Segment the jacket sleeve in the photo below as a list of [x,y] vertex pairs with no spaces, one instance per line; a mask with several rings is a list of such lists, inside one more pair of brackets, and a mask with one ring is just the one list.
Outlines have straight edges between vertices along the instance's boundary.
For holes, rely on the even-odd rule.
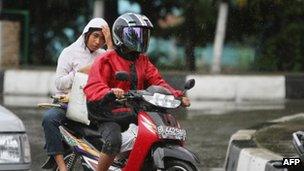
[[111,89],[109,85],[111,77],[112,71],[109,63],[106,61],[98,59],[98,61],[95,61],[92,66],[89,73],[89,76],[87,84],[84,89],[85,94],[88,101],[94,101],[101,100],[105,95],[111,91]]
[[63,91],[67,91],[71,88],[76,71],[75,71],[71,65],[71,61],[72,62],[65,50],[63,50],[58,59],[58,62],[56,72],[55,81],[55,85],[57,89]]
[[147,57],[147,64],[145,77],[148,84],[149,85],[158,85],[163,87],[169,90],[175,97],[179,97],[183,95],[181,91],[173,88],[163,79],[158,70],[149,60]]

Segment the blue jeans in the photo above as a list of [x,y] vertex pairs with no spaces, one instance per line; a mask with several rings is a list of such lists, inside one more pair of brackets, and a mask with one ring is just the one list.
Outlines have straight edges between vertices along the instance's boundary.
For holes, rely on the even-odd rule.
[[42,126],[43,126],[45,137],[45,147],[44,147],[46,150],[48,155],[52,155],[63,154],[64,150],[62,142],[63,141],[62,136],[60,132],[59,127],[61,125],[61,121],[66,119],[65,115],[66,111],[66,110],[59,108],[55,107],[46,111],[43,116]]

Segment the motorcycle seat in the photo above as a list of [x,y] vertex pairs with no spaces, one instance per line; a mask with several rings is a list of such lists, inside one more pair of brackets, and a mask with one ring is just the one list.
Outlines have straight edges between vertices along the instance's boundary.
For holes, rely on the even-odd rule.
[[102,138],[101,133],[97,130],[96,130],[89,128],[83,127],[85,128],[82,128],[83,133],[83,137],[88,138]]
[[91,125],[90,126],[77,122],[70,120],[65,120],[63,125],[65,125],[65,129],[66,129],[74,135],[78,136],[76,137],[93,138],[101,138],[101,134],[100,133],[96,127]]

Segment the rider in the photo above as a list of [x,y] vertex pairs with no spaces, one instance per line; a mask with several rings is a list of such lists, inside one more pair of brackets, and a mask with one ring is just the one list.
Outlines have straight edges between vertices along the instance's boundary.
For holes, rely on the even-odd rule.
[[[143,15],[132,13],[126,13],[117,18],[113,25],[112,31],[114,43],[116,46],[115,51],[109,51],[103,54],[95,60],[89,73],[89,76],[87,84],[84,89],[87,100],[87,104],[90,120],[101,123],[100,129],[105,143],[103,144],[98,164],[98,171],[104,171],[109,168],[120,149],[121,143],[121,131],[125,130],[130,123],[135,121],[128,109],[118,109],[114,102],[110,100],[114,97],[118,98],[122,98],[124,93],[130,90],[141,90],[146,88],[151,85],[159,85],[167,89],[176,97],[181,98],[182,104],[183,106],[188,107],[190,103],[189,99],[180,91],[174,89],[165,82],[162,78],[156,67],[151,63],[148,57],[145,53],[148,47],[150,36],[150,31],[153,27],[153,26],[149,19]],[[115,79],[115,73],[118,71],[125,71],[129,73],[130,77],[130,82],[124,82]]]
[[[76,71],[87,73],[94,59],[98,56],[105,52],[101,47],[106,44],[108,49],[112,49],[113,45],[110,30],[106,21],[101,18],[94,18],[86,25],[83,31],[81,36],[72,44],[63,50],[60,55],[58,59],[58,63],[56,71],[55,83],[57,91],[55,96],[60,96],[67,95],[71,89],[71,88]],[[67,168],[64,162],[63,155],[63,151],[62,138],[59,130],[60,122],[67,117],[65,117],[66,110],[59,108],[55,107],[50,109],[44,113],[42,125],[44,129],[45,137],[45,148],[49,156],[54,158],[57,164],[60,171],[67,171]],[[47,167],[45,164],[43,168]]]

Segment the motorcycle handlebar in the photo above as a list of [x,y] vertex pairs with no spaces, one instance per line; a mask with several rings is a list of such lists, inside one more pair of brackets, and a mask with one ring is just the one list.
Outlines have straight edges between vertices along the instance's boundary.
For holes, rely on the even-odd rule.
[[124,94],[123,97],[124,98],[117,98],[115,94],[113,92],[109,92],[109,93],[105,95],[104,100],[107,101],[124,101],[130,99],[141,98],[142,96],[138,93],[135,91],[130,90],[130,91]]

